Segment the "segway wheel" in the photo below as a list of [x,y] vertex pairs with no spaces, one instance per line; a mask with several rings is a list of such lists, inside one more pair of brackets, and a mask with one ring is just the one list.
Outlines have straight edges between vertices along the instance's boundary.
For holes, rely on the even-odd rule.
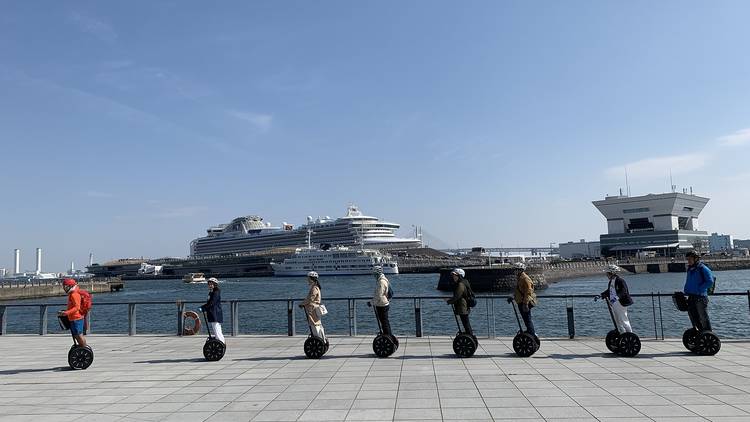
[[329,349],[330,345],[330,344],[328,340],[326,340],[325,343],[325,352],[326,354]]
[[384,358],[389,356],[393,354],[396,350],[396,345],[389,336],[383,335],[377,335],[374,340],[372,345],[374,353],[380,358]]
[[620,335],[618,330],[610,330],[607,335],[605,341],[606,346],[611,352],[616,353],[618,352],[618,347],[620,343]]
[[721,342],[718,336],[711,332],[707,331],[702,333],[698,336],[696,348],[698,354],[708,356],[712,356],[718,353],[721,347]]
[[698,337],[700,333],[694,328],[689,328],[683,333],[682,342],[686,349],[696,354],[697,350]]
[[537,351],[539,347],[532,335],[525,332],[522,332],[517,334],[514,338],[513,343],[513,348],[518,357],[530,357]]
[[326,353],[327,349],[326,344],[321,340],[317,338],[312,337],[308,337],[304,344],[304,352],[307,358],[315,359],[319,359]]
[[78,370],[84,370],[88,368],[93,362],[94,358],[94,354],[92,349],[88,346],[84,347],[78,345],[74,345],[69,351],[68,358],[68,362],[71,369]]
[[479,343],[477,338],[476,335],[471,335],[472,338],[477,348],[478,348]]
[[391,340],[395,346],[395,350],[393,351],[397,351],[400,345],[398,338],[395,336],[392,335],[390,336]]
[[636,334],[632,333],[625,333],[620,336],[619,346],[617,352],[620,356],[631,357],[637,356],[640,351],[641,347],[641,342],[639,338]]
[[477,346],[471,335],[460,333],[456,335],[453,341],[453,347],[454,353],[458,356],[462,358],[467,358],[473,356],[476,351]]
[[203,355],[207,361],[218,361],[222,359],[226,351],[226,347],[224,343],[216,339],[208,339],[204,345],[203,350]]

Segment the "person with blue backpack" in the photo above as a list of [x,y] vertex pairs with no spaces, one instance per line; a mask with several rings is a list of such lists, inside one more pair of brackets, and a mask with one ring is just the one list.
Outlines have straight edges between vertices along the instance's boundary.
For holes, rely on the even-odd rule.
[[390,300],[393,295],[390,285],[390,283],[383,273],[383,270],[381,266],[375,266],[373,269],[373,273],[376,283],[372,304],[375,308],[376,315],[381,325],[382,333],[388,336],[392,336],[391,326],[389,320],[389,310]]
[[453,305],[455,314],[459,316],[466,333],[473,337],[473,331],[471,327],[469,316],[471,307],[477,303],[472,290],[468,281],[465,277],[465,270],[458,268],[451,271],[451,276],[453,283],[454,290],[452,298],[448,299],[447,303]]
[[694,327],[700,331],[711,331],[711,324],[707,310],[708,304],[708,295],[714,284],[714,277],[712,272],[701,260],[699,255],[695,251],[690,251],[686,255],[688,265],[686,281],[684,287],[684,292],[687,296],[688,309],[688,313],[690,320]]

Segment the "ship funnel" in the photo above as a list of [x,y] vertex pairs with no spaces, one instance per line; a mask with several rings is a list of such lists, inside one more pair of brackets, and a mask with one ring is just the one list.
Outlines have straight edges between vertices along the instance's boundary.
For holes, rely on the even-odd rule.
[[38,276],[41,272],[42,268],[42,249],[40,248],[36,248],[36,268],[35,272]]
[[14,253],[14,275],[20,274],[20,250],[15,248]]

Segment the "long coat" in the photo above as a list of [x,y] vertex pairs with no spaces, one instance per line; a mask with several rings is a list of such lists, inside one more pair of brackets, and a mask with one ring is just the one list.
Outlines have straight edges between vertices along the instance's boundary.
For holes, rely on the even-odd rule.
[[208,322],[212,322],[223,323],[223,313],[221,303],[221,297],[219,288],[214,288],[209,294],[208,300],[205,304],[201,306],[201,309],[206,312]]
[[302,303],[302,305],[306,311],[307,319],[309,323],[316,326],[321,325],[321,321],[317,311],[321,303],[321,293],[320,288],[316,285],[312,285],[305,300]]

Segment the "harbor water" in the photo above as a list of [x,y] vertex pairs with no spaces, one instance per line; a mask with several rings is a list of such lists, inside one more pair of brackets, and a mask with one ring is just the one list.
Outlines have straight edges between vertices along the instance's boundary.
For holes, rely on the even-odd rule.
[[[91,326],[95,333],[128,334],[128,308],[126,304],[104,305],[108,302],[135,302],[164,301],[170,304],[139,304],[136,308],[136,328],[138,334],[176,334],[177,300],[188,301],[187,310],[195,310],[207,296],[207,284],[186,284],[178,280],[126,281],[125,291],[96,294]],[[573,305],[576,336],[602,336],[613,327],[605,303],[593,300],[594,296],[607,288],[606,276],[602,275],[561,281],[540,292],[539,305],[532,310],[538,334],[542,337],[568,337],[567,306]],[[322,297],[330,313],[323,318],[327,334],[349,335],[349,310],[347,301],[332,298],[364,298],[355,302],[357,335],[372,335],[377,329],[372,311],[365,303],[375,287],[371,276],[342,276],[322,278]],[[663,333],[667,337],[678,337],[689,325],[687,314],[676,310],[670,298],[638,297],[628,310],[633,328],[642,338],[652,338]],[[229,299],[303,299],[307,292],[307,284],[304,278],[225,279],[221,284],[224,307],[224,332],[229,333]],[[396,335],[415,336],[414,300],[405,296],[446,296],[435,289],[439,275],[433,274],[403,274],[390,277],[395,295],[390,312],[391,323]],[[713,296],[710,300],[709,310],[714,330],[723,338],[750,337],[750,316],[748,295],[740,296]],[[239,303],[239,334],[268,334],[285,335],[287,331],[287,301]],[[30,306],[6,308],[7,334],[36,334],[39,329],[39,307],[35,304],[50,303],[48,318],[48,333],[60,333],[55,311],[64,307],[65,297],[7,302]],[[472,324],[477,335],[513,336],[518,329],[511,305],[503,299],[486,300],[481,299],[471,315]],[[421,300],[423,335],[444,335],[456,333],[456,324],[450,308],[442,298]],[[671,293],[682,288],[686,274],[674,273],[626,275],[631,293]],[[747,292],[750,288],[750,270],[717,272],[717,292]],[[305,335],[309,332],[302,312],[295,302],[296,334]],[[543,295],[582,295],[589,295],[585,298],[544,298]]]

